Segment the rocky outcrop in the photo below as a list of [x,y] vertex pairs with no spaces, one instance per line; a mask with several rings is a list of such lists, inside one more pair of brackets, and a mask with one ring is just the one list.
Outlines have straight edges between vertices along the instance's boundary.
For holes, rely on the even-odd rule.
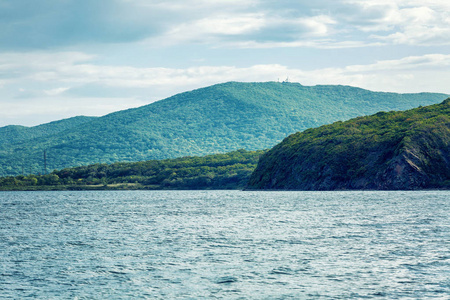
[[402,190],[437,188],[450,188],[450,99],[446,99],[443,103],[401,112],[378,113],[372,116],[353,119],[346,122],[338,122],[292,135],[261,157],[257,167],[251,177],[248,185],[248,189],[340,190],[347,189]]

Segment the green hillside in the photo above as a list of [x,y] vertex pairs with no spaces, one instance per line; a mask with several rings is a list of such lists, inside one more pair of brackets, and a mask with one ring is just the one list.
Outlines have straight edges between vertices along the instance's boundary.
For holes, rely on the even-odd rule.
[[33,139],[40,137],[44,137],[53,135],[66,130],[70,129],[79,125],[93,120],[95,117],[78,116],[48,123],[37,126],[31,127],[22,126],[18,125],[13,125],[2,127],[0,127],[0,148],[4,148],[8,145],[17,143]]
[[186,157],[174,159],[148,161],[131,163],[97,164],[60,170],[44,175],[32,175],[0,178],[0,190],[40,190],[115,189],[241,189],[245,187],[251,174],[255,168],[259,158],[265,151],[252,151],[239,150],[228,153],[212,155],[201,157]]
[[256,150],[270,148],[289,134],[336,121],[374,113],[378,111],[402,110],[443,101],[448,96],[441,94],[402,94],[374,92],[347,86],[317,86],[309,87],[294,83],[245,83],[229,82],[180,94],[139,108],[116,112],[45,136],[39,136],[4,143],[0,150],[0,176],[21,174],[24,169],[25,174],[43,172],[43,153],[46,149],[48,170],[98,163],[111,163],[119,161],[139,161],[228,152],[238,149]]
[[382,112],[366,117],[360,117],[344,122],[338,122],[292,135],[262,156],[249,182],[248,189],[288,189],[311,190],[362,189],[395,189],[450,188],[450,98],[442,103],[401,112]]

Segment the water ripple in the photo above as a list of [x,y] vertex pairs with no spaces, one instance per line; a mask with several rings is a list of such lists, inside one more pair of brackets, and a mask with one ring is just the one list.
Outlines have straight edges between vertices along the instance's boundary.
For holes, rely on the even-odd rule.
[[450,217],[450,193],[443,191],[405,192],[250,192],[228,191],[133,191],[123,192],[104,191],[97,192],[0,192],[0,294],[2,299],[36,298],[41,299],[257,299],[403,299],[450,299]]

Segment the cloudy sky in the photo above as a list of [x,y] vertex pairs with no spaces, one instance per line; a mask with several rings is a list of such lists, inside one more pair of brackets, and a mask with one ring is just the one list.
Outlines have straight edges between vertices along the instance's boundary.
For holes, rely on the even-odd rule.
[[351,85],[377,91],[402,92],[450,92],[450,1],[444,0],[184,0],[0,0],[0,126],[15,124],[30,126],[78,115],[103,115],[113,111],[144,105],[180,92],[228,81],[274,81],[287,79],[305,85],[328,84]]

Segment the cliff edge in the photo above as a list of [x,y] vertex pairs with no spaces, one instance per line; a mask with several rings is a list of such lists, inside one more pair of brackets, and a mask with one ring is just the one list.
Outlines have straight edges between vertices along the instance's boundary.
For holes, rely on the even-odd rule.
[[450,189],[450,98],[441,103],[400,112],[380,112],[372,116],[360,117],[344,122],[337,122],[291,135],[262,156],[249,181],[248,189],[340,190],[351,189],[390,190],[404,190],[437,188]]

